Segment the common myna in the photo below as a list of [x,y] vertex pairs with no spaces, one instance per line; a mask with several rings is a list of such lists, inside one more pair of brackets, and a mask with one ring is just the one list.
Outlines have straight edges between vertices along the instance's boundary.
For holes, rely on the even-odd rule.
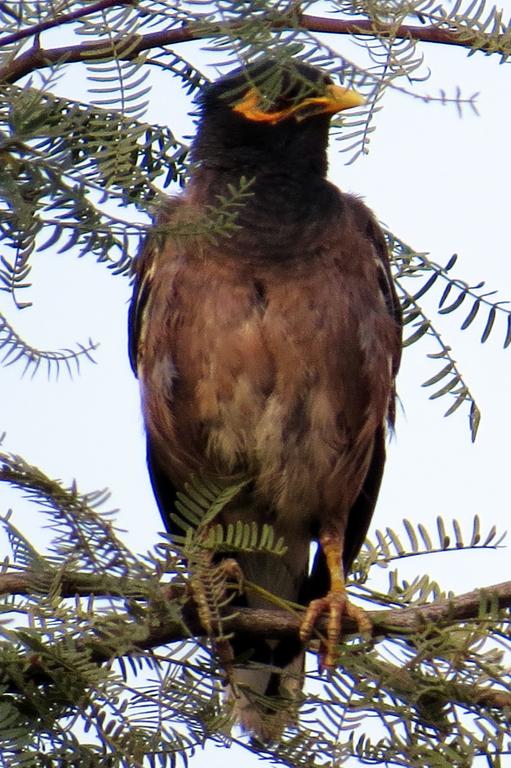
[[[326,179],[328,131],[331,115],[364,102],[356,92],[335,84],[327,73],[295,60],[280,62],[267,59],[230,73],[204,88],[199,98],[200,119],[191,151],[192,171],[184,193],[166,200],[135,264],[135,284],[129,319],[131,364],[140,381],[150,477],[163,519],[172,534],[172,501],[192,475],[203,475],[225,485],[242,476],[250,479],[242,492],[221,512],[219,522],[248,521],[271,524],[288,549],[284,555],[232,552],[246,580],[283,599],[307,606],[299,641],[269,641],[233,637],[232,701],[241,726],[263,738],[276,737],[288,720],[303,679],[303,645],[310,639],[317,617],[326,613],[328,632],[322,651],[323,667],[334,667],[343,614],[355,618],[362,630],[368,627],[364,614],[347,600],[344,579],[367,534],[384,468],[386,430],[394,422],[395,382],[401,347],[401,315],[390,273],[388,253],[382,231],[370,210],[358,198],[341,192]],[[236,212],[228,227],[208,231],[208,221],[231,198]],[[269,607],[261,594],[247,589],[242,599],[249,607]],[[311,541],[319,544],[311,570],[309,564]],[[236,205],[236,193],[247,189]]]

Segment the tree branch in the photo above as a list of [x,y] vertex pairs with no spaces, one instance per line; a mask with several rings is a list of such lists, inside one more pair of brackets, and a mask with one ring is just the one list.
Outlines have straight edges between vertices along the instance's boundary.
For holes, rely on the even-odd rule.
[[[39,23],[10,34],[0,38],[0,47],[8,45],[30,37],[35,37],[47,30],[58,26],[59,27],[95,13],[119,6],[132,4],[132,0],[98,0],[100,1],[80,8],[73,12],[60,14]],[[8,12],[6,8],[4,12]]]
[[[129,637],[130,648],[123,647],[122,654],[147,651],[192,637],[200,637],[204,635],[194,602],[188,598],[185,584],[161,584],[161,594],[153,606],[148,602],[150,620],[140,620],[131,613],[110,614],[106,619],[108,630],[103,640],[100,621],[96,623],[93,634],[77,639],[78,650],[86,651],[90,660],[98,664],[109,662],[120,654],[112,638]],[[423,631],[431,624],[437,632],[439,626],[472,619],[483,620],[486,612],[490,620],[495,620],[495,609],[511,607],[511,580],[429,604],[401,609],[369,611],[368,615],[373,624],[373,636],[382,640],[385,636],[408,635]],[[297,636],[301,620],[301,614],[278,610],[231,608],[232,615],[223,620],[222,633],[274,639]],[[61,580],[60,593],[63,598],[92,595],[147,598],[147,584],[138,580],[79,573],[66,573]],[[449,699],[451,703],[475,707],[482,706],[504,711],[511,706],[511,694],[506,691],[451,683],[449,687]],[[413,697],[418,682],[409,669],[374,659],[376,678],[380,673],[398,695]],[[41,594],[41,574],[25,572],[0,574],[0,594],[27,596],[36,593]],[[41,653],[34,653],[22,663],[24,684],[48,685],[53,682],[53,666],[48,667]],[[182,619],[176,619],[174,611],[161,610],[166,601],[182,601]],[[347,617],[343,621],[344,634],[348,635],[358,631],[354,621]],[[19,690],[19,673],[12,678],[9,688],[13,694]],[[317,629],[321,632],[326,631],[326,621],[320,621]],[[48,572],[54,591],[55,587],[54,573]],[[52,659],[59,654],[52,653]]]
[[[113,40],[95,42],[45,49],[35,46],[29,49],[0,69],[0,81],[12,83],[36,70],[53,65],[84,61],[88,62],[113,58],[131,60],[137,57],[142,51],[225,34],[228,29],[235,35],[238,22],[220,27],[184,26],[142,35],[119,37]],[[291,29],[302,29],[317,33],[373,36],[377,34],[398,39],[412,39],[418,41],[472,48],[475,44],[480,51],[506,54],[506,44],[504,38],[500,46],[492,35],[481,33],[475,34],[468,30],[462,33],[439,28],[433,25],[421,26],[402,25],[397,27],[368,19],[348,20],[315,16],[305,14],[292,17],[288,15],[280,19],[272,19],[272,26],[274,30]],[[47,24],[44,29],[72,21],[73,14],[66,14],[54,24],[49,21],[13,34],[25,38],[40,33],[42,25]],[[124,4],[122,0],[104,0],[86,8],[88,14],[95,8]],[[12,34],[0,39],[0,47],[14,40]],[[81,13],[74,12],[76,18],[85,15],[83,8]]]
[[[368,615],[373,625],[373,636],[390,635],[406,635],[421,631],[429,624],[439,625],[480,618],[482,606],[487,605],[501,609],[511,607],[511,580],[458,595],[449,599],[407,608],[369,611]],[[225,620],[225,631],[272,639],[297,636],[302,615],[283,610],[236,608],[235,615]],[[77,596],[131,597],[148,595],[143,582],[119,577],[108,577],[82,573],[67,573],[61,578],[60,593],[63,598],[71,598]],[[29,595],[41,592],[41,574],[24,573],[7,573],[0,575],[0,595]],[[144,649],[181,640],[187,637],[180,622],[164,623],[154,630],[143,644]],[[191,600],[185,604],[186,625],[195,637],[204,633]],[[170,584],[161,584],[162,594],[166,599],[174,600],[184,595],[185,586]],[[356,622],[347,616],[343,621],[344,633],[351,634],[357,631]],[[318,627],[321,632],[325,625],[320,621]],[[54,574],[49,574],[54,589]]]
[[[380,637],[401,635],[405,636],[423,631],[429,625],[450,625],[461,621],[481,618],[481,606],[497,604],[499,608],[511,607],[511,581],[465,593],[454,598],[420,606],[400,609],[368,611],[367,614],[373,625],[372,632],[373,637]],[[223,632],[255,637],[263,637],[267,639],[278,639],[298,636],[302,615],[283,610],[236,608],[234,615],[223,622]],[[141,646],[146,649],[185,639],[182,626],[164,624],[160,627],[153,630]],[[194,636],[201,636],[203,631],[193,603],[189,601],[185,607],[186,626]],[[355,634],[358,630],[356,621],[346,616],[343,620],[343,635]],[[318,632],[326,634],[327,621],[325,617],[316,624]]]

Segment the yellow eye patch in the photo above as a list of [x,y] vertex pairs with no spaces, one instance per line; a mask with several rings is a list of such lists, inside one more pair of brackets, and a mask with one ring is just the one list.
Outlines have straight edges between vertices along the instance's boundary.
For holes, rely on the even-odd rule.
[[316,97],[307,97],[281,110],[269,111],[262,108],[262,96],[256,88],[250,88],[243,98],[233,106],[233,111],[241,114],[246,118],[255,122],[276,123],[311,107],[315,108],[315,114],[334,114],[340,111],[365,104],[364,98],[354,90],[331,84],[326,87],[324,95]]

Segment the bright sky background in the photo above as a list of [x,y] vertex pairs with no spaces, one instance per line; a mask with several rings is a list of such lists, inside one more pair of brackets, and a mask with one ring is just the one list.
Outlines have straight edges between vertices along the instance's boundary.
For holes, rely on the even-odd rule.
[[[454,252],[460,257],[452,273],[472,283],[485,279],[488,289],[498,289],[500,299],[511,298],[511,247],[509,239],[511,158],[509,147],[509,101],[511,70],[496,59],[479,54],[467,59],[465,50],[431,45],[422,47],[433,76],[419,90],[436,95],[442,87],[451,96],[458,85],[466,97],[479,90],[478,117],[467,108],[461,120],[453,106],[428,105],[399,93],[387,94],[368,155],[348,167],[332,141],[330,176],[343,190],[361,195],[381,220],[402,239],[444,264]],[[140,552],[150,548],[162,527],[146,474],[137,384],[127,364],[125,324],[129,289],[127,279],[114,277],[94,261],[45,252],[37,258],[33,273],[32,308],[17,314],[3,295],[0,306],[26,341],[43,348],[58,349],[90,337],[102,343],[96,354],[97,366],[83,364],[81,375],[70,382],[65,372],[58,383],[46,381],[43,374],[20,380],[20,365],[2,369],[2,428],[6,433],[4,448],[20,454],[52,476],[77,481],[81,492],[109,486],[127,543]],[[469,309],[437,320],[482,411],[482,420],[476,444],[471,445],[465,406],[447,420],[441,416],[451,403],[449,396],[431,403],[420,383],[438,371],[438,364],[423,357],[431,349],[423,342],[405,352],[398,386],[402,407],[390,448],[385,480],[372,528],[398,527],[403,516],[429,524],[439,515],[459,518],[468,539],[473,514],[481,515],[483,534],[495,523],[501,532],[508,527],[510,486],[509,436],[511,429],[509,402],[511,351],[501,351],[506,328],[501,318],[484,347],[479,344],[485,316],[461,334],[458,329]],[[410,577],[426,571],[444,587],[459,592],[509,579],[509,551],[455,553],[405,561],[399,572]],[[153,92],[149,119],[179,127],[184,134],[192,132],[188,103],[174,83],[162,80]],[[14,494],[0,486],[0,513],[13,506],[15,523],[30,537],[41,524],[36,506],[27,507]],[[70,96],[82,85],[73,67],[58,89]],[[227,763],[224,751],[195,757],[193,766]],[[326,42],[342,51],[348,50],[348,41],[329,37]],[[257,762],[244,754],[243,766]]]

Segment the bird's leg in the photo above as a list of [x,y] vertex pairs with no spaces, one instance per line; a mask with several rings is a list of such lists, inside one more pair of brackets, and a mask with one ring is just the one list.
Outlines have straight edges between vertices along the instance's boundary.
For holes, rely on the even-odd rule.
[[366,613],[361,609],[349,602],[346,591],[342,562],[343,544],[343,538],[339,534],[328,531],[320,536],[319,543],[324,552],[330,577],[330,591],[323,597],[310,602],[300,628],[300,638],[304,644],[308,643],[312,635],[315,623],[323,613],[328,613],[326,644],[322,643],[320,654],[320,664],[323,669],[331,670],[335,668],[338,660],[337,646],[340,639],[343,615],[347,616],[355,621],[361,634],[371,633],[372,625]]
[[[239,564],[232,558],[226,558],[215,564],[213,560],[213,553],[206,553],[199,570],[190,580],[190,591],[196,606],[199,619],[208,636],[214,636],[218,628],[218,622],[219,616],[213,616],[212,606],[220,600],[223,602],[224,596],[220,594],[217,586],[220,582],[222,586],[228,579],[236,583],[236,591],[241,592],[243,588],[244,577]],[[207,581],[202,575],[206,568],[209,573]],[[217,599],[212,595],[214,591]],[[210,585],[215,582],[214,588]]]
[[[233,686],[233,679],[232,666],[234,659],[234,654],[232,646],[228,638],[223,635],[221,623],[219,621],[216,635],[213,641],[216,654],[219,661],[225,672],[227,680]],[[232,558],[226,558],[219,563],[216,567],[220,570],[222,579],[232,581],[236,583],[236,589],[238,593],[243,591],[244,576],[239,564]]]
[[[229,679],[234,655],[229,639],[223,635],[220,607],[225,600],[225,584],[227,580],[236,582],[237,591],[241,592],[243,587],[243,575],[239,564],[232,558],[223,559],[217,564],[213,564],[213,552],[204,551],[202,555],[201,561],[196,574],[191,580],[190,585],[192,596],[197,608],[199,619],[208,637],[212,640],[217,656]],[[206,570],[208,574],[208,578],[202,577]]]

